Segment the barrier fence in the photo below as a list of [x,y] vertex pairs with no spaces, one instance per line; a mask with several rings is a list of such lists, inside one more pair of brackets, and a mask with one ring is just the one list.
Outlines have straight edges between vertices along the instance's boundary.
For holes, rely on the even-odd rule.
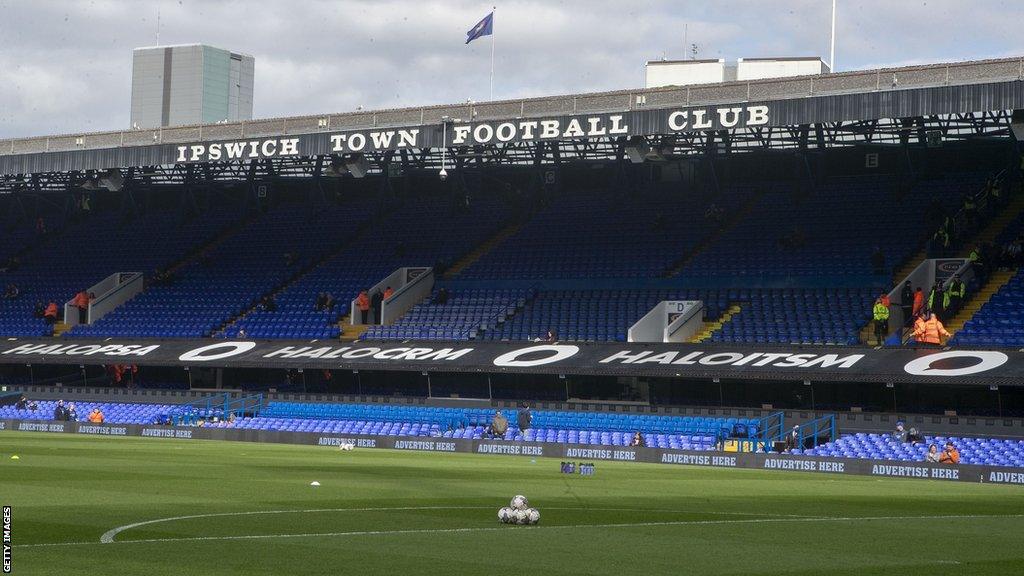
[[217,440],[299,444],[331,447],[350,443],[360,448],[449,453],[467,453],[554,458],[563,460],[640,462],[725,468],[791,471],[884,477],[893,477],[1020,485],[1024,487],[1024,468],[999,467],[972,465],[942,465],[912,462],[798,456],[757,452],[728,452],[690,451],[637,447],[621,447],[438,438],[344,435],[221,428],[130,425],[98,425],[74,422],[0,420],[0,430],[193,440]]

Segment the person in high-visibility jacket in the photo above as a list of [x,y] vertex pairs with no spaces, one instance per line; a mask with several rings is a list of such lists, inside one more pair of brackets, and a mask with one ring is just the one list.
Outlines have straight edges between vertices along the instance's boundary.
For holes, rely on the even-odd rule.
[[940,281],[936,281],[936,282],[929,294],[927,301],[927,308],[941,318],[944,309],[945,295],[944,289]]
[[962,305],[966,289],[964,282],[960,278],[957,273],[950,284],[947,288],[946,293],[948,296],[948,301],[945,306],[947,310],[947,314],[951,317],[959,311]]
[[875,338],[878,346],[882,345],[886,336],[888,335],[888,326],[890,314],[889,307],[883,302],[883,298],[879,297],[876,301],[873,308],[874,332]]
[[[923,312],[925,297],[922,289],[919,285],[916,289],[913,296],[913,304],[912,317],[916,318]],[[908,320],[908,326],[912,324],[912,320]]]
[[368,324],[368,316],[371,305],[369,297],[365,289],[358,294],[356,301],[357,308],[360,310],[361,316],[361,324]]
[[942,337],[949,337],[950,334],[932,312],[928,311],[915,322],[914,331],[914,337],[919,344],[923,344],[931,346],[939,346],[942,342]]

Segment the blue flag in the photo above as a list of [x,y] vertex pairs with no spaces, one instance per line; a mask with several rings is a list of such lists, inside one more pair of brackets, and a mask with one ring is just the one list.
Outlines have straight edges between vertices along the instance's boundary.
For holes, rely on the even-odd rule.
[[466,45],[479,37],[491,35],[493,31],[493,19],[494,13],[492,12],[486,16],[470,30],[467,33]]

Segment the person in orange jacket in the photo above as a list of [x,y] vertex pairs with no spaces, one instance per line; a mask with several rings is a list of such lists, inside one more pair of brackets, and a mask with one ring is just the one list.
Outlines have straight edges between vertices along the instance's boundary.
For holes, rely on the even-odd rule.
[[360,311],[361,315],[361,324],[367,324],[369,311],[371,306],[369,297],[366,290],[362,290],[357,297],[356,302],[357,307]]
[[939,457],[939,463],[946,464],[958,464],[960,461],[960,453],[952,442],[947,442],[944,449]]
[[98,408],[94,408],[88,417],[88,421],[95,424],[102,424],[104,421],[104,416],[102,412]]
[[73,300],[73,304],[79,309],[79,324],[83,324],[87,323],[87,313],[90,301],[90,296],[84,289],[76,294]]
[[47,323],[52,324],[56,323],[58,318],[59,310],[57,304],[51,300],[45,309],[43,316]]
[[383,299],[386,300],[390,298],[394,293],[394,291],[391,286],[387,286],[383,294]]
[[[924,294],[922,289],[919,285],[916,289],[913,296],[913,304],[912,315],[915,319],[922,313],[924,306]],[[910,323],[908,320],[908,324]]]
[[918,343],[933,346],[939,346],[942,342],[942,337],[950,337],[950,333],[945,329],[943,325],[931,311],[927,311],[915,322],[914,329],[914,336]]

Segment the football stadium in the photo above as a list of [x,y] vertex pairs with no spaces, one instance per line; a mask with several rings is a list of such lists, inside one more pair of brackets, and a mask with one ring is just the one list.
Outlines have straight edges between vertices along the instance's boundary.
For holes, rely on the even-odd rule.
[[[522,572],[542,574],[1022,574],[1024,561],[1024,57],[834,71],[817,58],[740,59],[733,70],[720,59],[648,62],[644,88],[251,120],[251,57],[204,46],[136,49],[131,129],[0,139],[0,503],[3,507],[4,574],[453,574]],[[241,119],[182,122],[169,76],[199,53],[204,74],[230,73],[229,106]],[[492,34],[493,12],[468,32],[467,43]]]

